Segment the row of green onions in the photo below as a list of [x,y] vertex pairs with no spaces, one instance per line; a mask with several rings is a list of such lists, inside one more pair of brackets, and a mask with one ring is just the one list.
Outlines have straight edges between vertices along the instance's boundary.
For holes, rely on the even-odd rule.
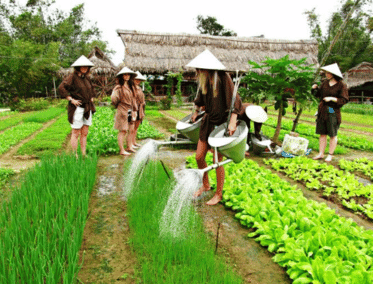
[[14,189],[11,198],[1,204],[0,215],[0,283],[74,283],[80,266],[79,253],[81,245],[83,232],[86,221],[90,194],[93,188],[96,173],[97,157],[84,158],[76,158],[72,156],[59,156],[47,157],[26,174],[24,179],[20,186]]

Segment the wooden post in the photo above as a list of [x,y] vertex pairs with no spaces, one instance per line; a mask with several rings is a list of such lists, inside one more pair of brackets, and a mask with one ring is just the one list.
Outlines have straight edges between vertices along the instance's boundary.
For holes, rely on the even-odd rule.
[[54,90],[55,98],[57,98],[56,87],[55,83],[55,79],[53,76],[53,80]]
[[361,99],[361,103],[364,104],[364,91],[362,91]]

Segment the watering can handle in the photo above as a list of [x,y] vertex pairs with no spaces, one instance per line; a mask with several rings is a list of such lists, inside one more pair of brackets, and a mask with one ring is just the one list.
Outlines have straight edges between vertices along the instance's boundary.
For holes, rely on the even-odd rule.
[[229,136],[228,129],[229,124],[230,122],[231,116],[234,106],[236,98],[236,97],[238,90],[238,86],[239,86],[242,75],[239,78],[238,75],[238,70],[236,70],[236,81],[234,85],[234,89],[232,98],[231,107],[230,107],[228,116],[227,125],[224,134],[224,136]]

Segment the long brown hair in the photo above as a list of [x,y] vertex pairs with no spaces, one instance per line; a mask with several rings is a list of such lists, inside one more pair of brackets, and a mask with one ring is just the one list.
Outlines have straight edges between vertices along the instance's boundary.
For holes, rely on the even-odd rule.
[[[135,91],[136,87],[134,83],[134,79],[136,76],[136,74],[130,74],[130,79],[128,80],[128,84],[131,90],[135,93]],[[121,74],[117,76],[116,81],[119,85],[123,86],[124,85],[124,81],[123,76],[125,74]]]
[[201,90],[202,94],[207,94],[208,90],[211,89],[214,97],[218,96],[218,91],[220,83],[220,79],[218,75],[218,71],[214,70],[201,69],[197,69],[197,82]]

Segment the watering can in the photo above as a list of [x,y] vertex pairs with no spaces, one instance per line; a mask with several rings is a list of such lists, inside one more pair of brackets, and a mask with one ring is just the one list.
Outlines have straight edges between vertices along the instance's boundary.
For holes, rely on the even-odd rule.
[[244,121],[240,121],[235,132],[232,136],[224,136],[227,128],[227,122],[222,124],[213,130],[208,138],[208,142],[211,147],[216,148],[218,152],[219,152],[229,159],[231,159],[234,163],[238,163],[242,161],[245,157],[246,146],[248,131],[248,127]]
[[183,135],[187,137],[193,142],[197,145],[199,138],[199,134],[203,116],[204,115],[204,111],[199,113],[195,122],[191,122],[191,120],[192,114],[189,115],[178,121],[176,125],[176,129]]

